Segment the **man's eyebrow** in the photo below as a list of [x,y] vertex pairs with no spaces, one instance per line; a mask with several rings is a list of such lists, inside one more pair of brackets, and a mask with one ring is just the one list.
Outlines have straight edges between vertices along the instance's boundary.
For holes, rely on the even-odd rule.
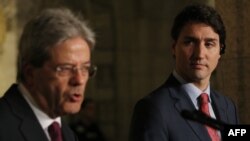
[[205,38],[206,41],[218,41],[218,39],[214,38]]
[[[74,63],[70,62],[64,62],[62,63],[57,64],[59,65],[76,65]],[[81,65],[91,65],[92,64],[91,61],[87,61],[80,64]]]
[[[189,40],[198,41],[199,39],[195,37],[191,36],[186,36],[185,35],[184,40]],[[212,38],[208,37],[204,39],[206,40],[204,41],[219,41],[217,40],[219,39],[215,38],[210,37]]]
[[88,65],[93,63],[91,61],[87,61],[81,64]]
[[198,38],[191,36],[184,36],[184,40],[190,40],[197,41],[198,39]]

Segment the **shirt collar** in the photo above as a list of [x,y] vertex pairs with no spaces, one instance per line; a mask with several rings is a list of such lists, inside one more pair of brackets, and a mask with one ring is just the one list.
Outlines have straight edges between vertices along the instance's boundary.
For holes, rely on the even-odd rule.
[[183,85],[181,87],[186,91],[189,97],[190,97],[196,108],[198,108],[198,104],[197,99],[200,95],[202,93],[207,93],[209,97],[209,101],[211,102],[210,93],[210,83],[208,86],[204,91],[202,91],[193,84],[191,83],[187,83],[176,71],[175,69],[173,72],[174,77]]

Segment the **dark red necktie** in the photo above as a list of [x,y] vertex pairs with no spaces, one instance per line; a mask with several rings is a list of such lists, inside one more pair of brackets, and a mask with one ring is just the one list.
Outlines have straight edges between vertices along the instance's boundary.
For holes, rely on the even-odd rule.
[[[199,110],[209,116],[210,116],[209,109],[209,104],[208,106],[209,100],[208,94],[204,93],[202,93],[199,97],[198,99],[199,103]],[[210,136],[212,141],[220,141],[220,138],[216,130],[213,128],[209,126],[206,126],[207,132],[208,130],[209,136]]]
[[48,128],[48,132],[50,136],[51,140],[52,141],[63,141],[62,137],[61,130],[60,126],[58,122],[53,122]]

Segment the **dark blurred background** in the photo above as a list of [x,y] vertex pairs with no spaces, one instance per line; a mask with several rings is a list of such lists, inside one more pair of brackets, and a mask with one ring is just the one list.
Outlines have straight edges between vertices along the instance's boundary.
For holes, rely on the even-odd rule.
[[[0,97],[9,85],[15,81],[16,70],[15,63],[18,39],[23,27],[27,20],[44,8],[53,7],[67,7],[84,16],[96,33],[97,37],[97,44],[93,56],[93,61],[98,67],[97,75],[89,81],[86,96],[95,100],[96,108],[96,119],[108,141],[127,141],[130,121],[134,105],[138,99],[146,95],[164,82],[173,68],[173,59],[171,53],[171,46],[170,29],[175,15],[186,5],[195,2],[203,3],[214,6],[222,16],[226,26],[227,32],[227,43],[226,53],[222,57],[218,68],[214,73],[212,77],[212,83],[218,91],[230,97],[237,104],[241,122],[245,124],[250,124],[250,95],[247,90],[250,90],[250,47],[249,49],[250,41],[249,37],[250,31],[250,17],[248,16],[250,12],[250,0],[228,0],[224,1],[220,0],[0,0],[0,78],[1,82],[0,87]],[[70,116],[65,119],[71,121],[73,117]]]

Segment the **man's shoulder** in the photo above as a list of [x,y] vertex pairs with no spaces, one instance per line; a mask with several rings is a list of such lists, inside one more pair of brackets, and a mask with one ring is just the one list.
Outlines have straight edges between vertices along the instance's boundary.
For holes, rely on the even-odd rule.
[[11,85],[6,91],[0,99],[2,100],[2,99],[11,97],[13,96],[8,96],[14,94],[18,92],[18,85],[14,83],[14,84]]
[[[5,113],[9,113],[11,111],[10,106],[9,98],[10,99],[14,96],[10,96],[14,93],[12,93],[13,89],[15,89],[16,86],[12,85],[4,94],[0,99],[0,113],[2,113],[2,115],[0,117],[1,119],[6,116],[9,115]],[[0,121],[1,122],[3,120],[0,120]]]
[[171,87],[168,87],[165,83],[163,84],[159,87],[153,90],[149,93],[140,99],[137,103],[147,103],[151,105],[151,104],[156,106],[157,105],[169,104],[171,103],[170,101],[172,100],[169,89]]
[[10,94],[13,92],[10,92],[14,89],[12,85],[3,95],[0,99],[0,113],[2,113],[8,110],[9,108],[9,104],[8,99],[12,98],[14,96],[9,96],[13,94]]
[[26,106],[24,98],[23,98],[18,90],[17,85],[18,84],[13,84],[5,93],[0,99],[0,113],[2,113],[2,115],[0,117],[0,122],[4,121],[5,118],[6,120],[10,119],[19,113],[20,113],[20,109],[21,109],[27,113],[27,106]]
[[163,83],[157,88],[150,92],[146,97],[152,98],[156,98],[160,100],[163,98],[166,98],[170,96],[169,94],[171,93],[170,90],[170,89],[174,89],[175,90],[179,89],[180,84],[176,78],[171,74],[164,83]]
[[0,99],[0,107],[1,107],[0,109],[3,109],[1,108],[8,105],[12,105],[11,104],[16,102],[13,100],[17,99],[20,99],[20,96],[18,96],[18,93],[21,93],[18,91],[17,84],[12,84],[9,88],[3,95]]

